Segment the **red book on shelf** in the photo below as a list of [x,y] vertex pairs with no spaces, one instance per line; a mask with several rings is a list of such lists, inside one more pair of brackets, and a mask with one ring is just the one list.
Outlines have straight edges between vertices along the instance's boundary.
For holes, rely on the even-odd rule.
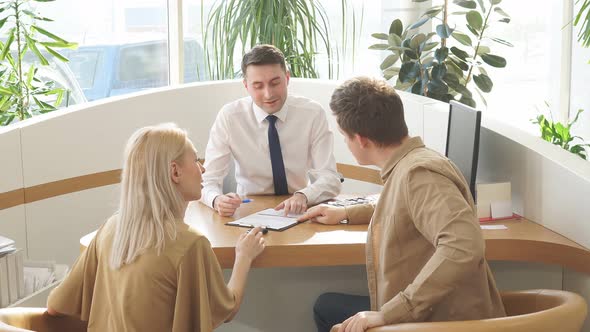
[[520,215],[513,213],[513,215],[512,216],[497,218],[487,217],[479,218],[479,222],[482,223],[489,222],[493,222],[497,221],[506,220],[512,219],[519,220],[522,218]]

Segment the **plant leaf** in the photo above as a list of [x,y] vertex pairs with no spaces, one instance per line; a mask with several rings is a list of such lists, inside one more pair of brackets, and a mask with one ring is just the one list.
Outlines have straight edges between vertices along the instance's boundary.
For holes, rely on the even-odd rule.
[[388,40],[389,36],[388,34],[382,33],[373,33],[371,36],[377,39],[384,40]]
[[504,68],[506,65],[506,60],[502,57],[496,55],[488,54],[484,54],[480,56],[484,62],[493,67],[500,68]]
[[60,42],[65,43],[67,44],[68,42],[60,37],[54,34],[35,25],[34,25],[30,27],[32,28],[31,29],[35,30],[44,35],[54,40]]
[[390,34],[388,37],[388,44],[391,46],[401,46],[402,42],[401,38],[398,35],[394,34]]
[[436,31],[439,37],[442,38],[449,38],[451,34],[452,34],[454,29],[452,29],[446,24],[441,24],[436,27]]
[[431,92],[435,94],[447,94],[448,90],[448,86],[442,80],[438,79],[433,79],[427,85],[429,94]]
[[432,42],[424,44],[423,44],[424,46],[422,50],[422,52],[426,52],[431,50],[438,46],[439,44],[439,42]]
[[467,21],[471,27],[478,31],[482,28],[483,21],[482,17],[478,11],[472,10],[467,13],[466,16]]
[[494,11],[503,16],[509,18],[510,16],[503,10],[499,7],[495,7],[494,10]]
[[421,26],[426,23],[426,22],[430,20],[430,17],[423,17],[408,28],[408,30],[412,30],[417,28]]
[[6,42],[3,46],[2,52],[0,55],[0,60],[4,60],[9,52],[10,50],[11,45],[15,38],[15,30],[13,27],[9,32],[9,36]]
[[0,29],[2,28],[8,19],[10,17],[6,17],[0,20]]
[[394,64],[399,60],[399,56],[395,54],[391,54],[387,56],[381,64],[380,67],[381,70],[384,70],[390,67]]
[[389,34],[395,34],[400,37],[401,37],[403,30],[403,25],[400,19],[395,19],[391,24],[389,30]]
[[457,1],[452,1],[456,4],[461,7],[469,9],[475,9],[477,6],[475,2],[476,1],[468,0],[461,0]]
[[493,86],[493,82],[492,81],[488,76],[484,74],[479,74],[481,75],[474,75],[473,77],[474,81],[479,89],[484,92],[488,93],[491,92]]
[[387,44],[375,44],[370,46],[369,45],[369,49],[376,50],[386,50],[391,46]]
[[420,67],[418,63],[416,62],[410,61],[412,62],[407,62],[403,64],[402,65],[399,72],[399,80],[403,83],[413,82],[419,75]]
[[454,46],[450,48],[450,51],[459,58],[463,60],[466,60],[469,55],[468,53]]
[[46,46],[43,47],[51,54],[55,57],[62,61],[63,62],[69,62],[69,59],[68,59],[62,55],[51,48]]
[[509,42],[502,39],[496,38],[492,38],[490,39],[498,43],[502,44],[506,46],[513,47],[514,45]]
[[443,10],[443,6],[436,6],[431,8],[421,15],[423,16],[427,16],[431,18],[435,17],[437,15]]
[[454,31],[451,35],[451,36],[462,44],[468,46],[472,46],[472,42],[471,38],[467,35],[457,31]]
[[448,51],[449,51],[447,47],[441,47],[435,51],[435,58],[439,63],[443,63],[447,57],[448,55]]
[[419,49],[420,45],[426,40],[426,35],[422,33],[421,33],[414,35],[411,39],[410,43],[410,47],[413,49]]
[[40,61],[42,65],[48,65],[49,63],[47,60],[41,53],[37,47],[35,41],[26,35],[25,36],[27,43],[27,45],[35,54]]
[[489,53],[491,51],[489,47],[482,45],[481,44],[477,50],[477,55],[480,55]]
[[476,107],[476,102],[470,97],[463,95],[462,96],[459,101],[460,102],[466,105],[470,106],[474,108]]

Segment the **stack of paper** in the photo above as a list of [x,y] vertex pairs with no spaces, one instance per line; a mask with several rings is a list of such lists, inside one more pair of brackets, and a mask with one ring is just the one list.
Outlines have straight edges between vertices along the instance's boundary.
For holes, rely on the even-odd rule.
[[0,235],[0,256],[7,254],[16,250],[15,245],[14,247],[15,241],[13,240]]
[[16,248],[14,240],[1,236],[0,237],[0,307],[5,307],[21,298],[25,296],[24,291],[23,252],[22,250]]
[[27,261],[24,262],[24,291],[27,296],[37,291],[50,285],[56,281],[64,278],[67,272],[67,266],[63,265],[56,265],[56,263],[52,261]]

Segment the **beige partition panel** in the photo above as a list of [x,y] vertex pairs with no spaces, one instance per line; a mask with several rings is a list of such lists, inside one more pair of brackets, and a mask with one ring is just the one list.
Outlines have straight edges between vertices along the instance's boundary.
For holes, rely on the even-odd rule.
[[0,235],[13,239],[18,247],[26,251],[27,249],[25,217],[25,212],[23,204],[24,200],[22,165],[20,129],[16,125],[9,128],[0,128],[0,209]]

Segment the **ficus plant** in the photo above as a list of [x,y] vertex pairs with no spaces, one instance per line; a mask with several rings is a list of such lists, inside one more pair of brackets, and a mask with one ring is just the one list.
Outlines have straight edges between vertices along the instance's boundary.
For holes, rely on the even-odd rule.
[[[540,130],[542,139],[551,143],[557,145],[570,152],[575,154],[584,159],[587,159],[588,153],[587,148],[590,148],[590,144],[585,144],[582,137],[572,135],[571,130],[572,126],[577,122],[580,115],[583,111],[581,108],[577,113],[574,119],[566,124],[565,125],[559,122],[555,122],[551,117],[549,119],[542,114],[538,115],[536,118],[531,120],[531,122],[538,125]],[[580,142],[575,145],[573,141],[577,139]]]
[[[65,48],[77,48],[77,44],[69,42],[39,26],[40,22],[51,22],[52,20],[37,13],[32,6],[34,2],[41,3],[51,2],[56,0],[8,0],[0,2],[0,30],[4,32],[5,41],[0,43],[0,125],[7,125],[17,120],[23,120],[36,115],[56,110],[62,103],[67,93],[63,88],[58,87],[53,80],[45,80],[40,76],[39,66],[49,66],[48,57],[53,57],[59,61],[68,62],[67,58],[60,54],[56,49]],[[28,56],[31,52],[35,57]],[[34,61],[30,59],[35,58],[39,61]]]
[[[383,61],[380,67],[386,80],[395,79],[395,88],[443,101],[455,100],[473,107],[477,105],[475,95],[487,105],[483,94],[492,92],[493,82],[485,67],[505,68],[507,59],[491,52],[491,44],[514,46],[507,41],[490,35],[489,28],[494,22],[509,23],[511,17],[499,6],[501,0],[455,0],[450,5],[449,0],[444,0],[443,4],[434,6],[426,10],[417,21],[404,27],[403,23],[398,18],[391,23],[388,33],[376,33],[371,36],[385,42],[372,45],[369,49],[384,50],[391,52]],[[436,30],[427,34],[418,32],[418,28],[431,21]],[[460,27],[448,22],[451,15],[465,18],[465,25]],[[427,0],[412,0],[417,3]]]

